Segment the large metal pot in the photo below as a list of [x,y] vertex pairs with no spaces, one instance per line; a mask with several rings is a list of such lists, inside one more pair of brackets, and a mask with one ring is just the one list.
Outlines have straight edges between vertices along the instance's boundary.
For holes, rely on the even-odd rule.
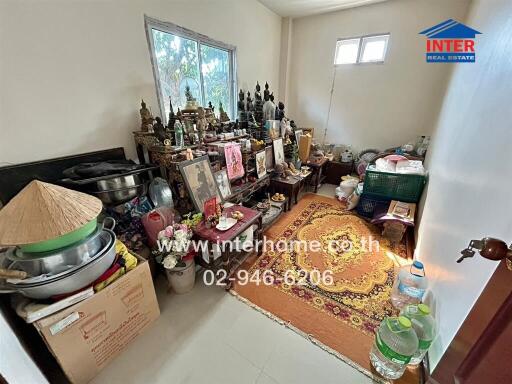
[[121,176],[111,178],[107,178],[96,181],[87,186],[93,191],[97,191],[99,192],[126,188],[133,187],[143,184],[143,182],[138,174],[133,174],[129,175]]
[[98,192],[89,192],[93,195],[97,197],[106,205],[118,205],[126,202],[138,196],[144,195],[146,192],[146,184],[140,184],[133,186],[117,189],[106,190]]
[[13,262],[8,268],[25,271],[30,276],[35,276],[44,275],[53,276],[65,272],[70,272],[74,269],[78,268],[93,257],[98,254],[108,245],[101,237],[102,229],[106,227],[113,231],[116,222],[113,218],[107,217],[102,224],[97,226],[95,232],[79,242],[55,251],[35,253],[25,253],[20,249],[14,248],[6,252],[6,257]]
[[108,245],[104,251],[97,255],[84,265],[77,269],[67,273],[49,278],[42,278],[38,283],[26,283],[32,279],[20,280],[15,283],[8,281],[0,293],[10,293],[17,292],[22,294],[27,297],[37,299],[46,299],[55,296],[74,292],[88,286],[102,275],[113,263],[115,259],[116,253],[115,245],[116,241],[116,237],[114,233],[107,229],[103,229],[102,235],[107,237]]

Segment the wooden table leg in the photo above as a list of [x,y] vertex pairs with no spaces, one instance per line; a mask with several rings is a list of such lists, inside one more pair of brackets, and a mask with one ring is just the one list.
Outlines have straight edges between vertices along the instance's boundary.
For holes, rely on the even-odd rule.
[[258,220],[258,240],[259,244],[257,254],[259,256],[261,256],[263,252],[263,243],[262,245],[263,239],[263,231],[262,216],[260,216],[260,217]]
[[295,204],[298,204],[298,197],[300,190],[300,181],[297,186],[293,189],[295,189],[294,194]]
[[315,176],[314,189],[314,193],[317,193],[319,181],[320,181],[321,171],[321,167],[320,167],[315,170]]

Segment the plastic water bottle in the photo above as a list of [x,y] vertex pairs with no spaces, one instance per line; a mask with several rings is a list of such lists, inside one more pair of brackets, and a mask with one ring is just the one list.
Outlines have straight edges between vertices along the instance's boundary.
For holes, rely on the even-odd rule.
[[415,305],[406,305],[399,315],[409,318],[419,340],[419,347],[415,354],[411,357],[410,365],[416,365],[420,364],[429,348],[436,335],[436,325],[435,320],[431,314],[428,306],[424,304],[419,304]]
[[418,339],[409,319],[403,316],[398,317],[389,317],[383,320],[377,332],[374,344],[370,353],[370,359],[373,366],[380,375],[387,379],[393,380],[400,378],[403,374],[413,355],[417,351],[418,345]]
[[422,263],[418,261],[414,261],[412,265],[405,266],[400,269],[395,280],[391,295],[392,304],[398,309],[402,309],[406,305],[420,303],[423,296],[428,285],[428,281],[426,277],[424,267]]

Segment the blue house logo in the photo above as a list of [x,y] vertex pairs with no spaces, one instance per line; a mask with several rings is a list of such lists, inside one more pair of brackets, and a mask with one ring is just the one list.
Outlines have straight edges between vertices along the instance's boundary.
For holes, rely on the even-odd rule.
[[426,62],[433,62],[454,63],[457,62],[475,62],[475,36],[482,33],[450,18],[443,22],[425,30],[419,33],[427,36],[426,45]]

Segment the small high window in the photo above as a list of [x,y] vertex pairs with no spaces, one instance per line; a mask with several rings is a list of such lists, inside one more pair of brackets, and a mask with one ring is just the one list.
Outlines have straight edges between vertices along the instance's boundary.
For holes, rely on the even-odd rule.
[[338,40],[336,46],[335,60],[334,65],[365,63],[380,63],[384,62],[390,34],[384,34],[382,35],[371,35],[354,38],[342,39]]

